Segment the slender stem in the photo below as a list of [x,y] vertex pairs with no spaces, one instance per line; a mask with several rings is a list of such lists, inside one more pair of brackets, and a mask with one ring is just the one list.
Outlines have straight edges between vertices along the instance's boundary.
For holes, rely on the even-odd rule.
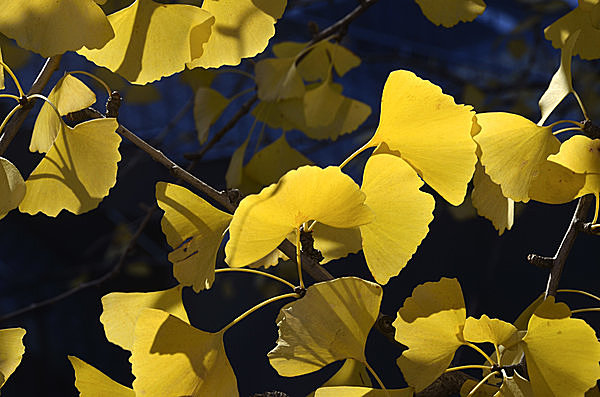
[[57,108],[48,98],[41,94],[33,94],[27,97],[30,98],[37,98],[41,99],[50,105],[54,110],[59,119],[63,120],[62,119],[59,111]]
[[20,98],[18,96],[10,94],[0,94],[0,98],[8,98],[16,100],[18,103],[20,100]]
[[4,67],[11,77],[15,84],[18,90],[21,97],[22,97],[26,96],[16,76],[9,66],[1,60],[0,61],[0,66]]
[[367,145],[366,143],[365,145],[357,150],[353,153],[340,164],[339,168],[341,169],[345,166],[353,159],[362,152],[369,147]]
[[278,281],[288,286],[293,289],[297,287],[291,283],[284,279],[272,274],[254,269],[246,268],[221,268],[215,270],[215,273],[230,272],[240,272],[251,273],[264,276]]
[[558,292],[556,293],[575,293],[583,295],[591,298],[596,300],[600,302],[600,297],[585,291],[573,289],[560,289],[556,291]]
[[0,125],[0,132],[1,134],[6,125],[14,114],[21,108],[22,108],[22,105],[18,104],[5,116],[5,117],[1,124]]
[[498,364],[500,365],[501,361],[501,354],[499,348],[499,346],[495,343],[493,343],[495,350]]
[[105,89],[109,97],[111,96],[112,91],[111,89],[105,81],[98,77],[88,72],[84,71],[76,70],[78,71],[71,71],[67,73],[70,74],[80,74],[85,75],[93,79],[103,86]]
[[341,19],[315,35],[311,41],[311,44],[334,36],[340,34],[340,32],[344,33],[352,22],[361,15],[371,6],[379,0],[363,0],[356,8]]
[[558,125],[561,124],[568,123],[573,124],[581,128],[581,129],[584,127],[582,123],[577,121],[571,120],[559,120],[545,127],[553,128]]
[[595,192],[594,194],[595,200],[595,210],[593,219],[592,224],[596,224],[598,219],[598,215],[600,210],[600,196],[599,192]]
[[553,135],[557,135],[565,132],[574,131],[583,131],[583,129],[579,127],[569,127],[567,128],[561,129],[557,131],[553,132]]
[[498,363],[496,363],[480,348],[476,345],[469,342],[464,343],[478,352],[492,365],[496,365]]
[[584,105],[581,99],[577,93],[577,92],[573,90],[572,92],[574,95],[578,103],[583,115],[586,121],[590,119],[588,115]]
[[385,386],[379,377],[366,360],[365,361],[364,363],[367,369],[376,380],[380,387],[382,389],[387,391],[386,387]]
[[595,307],[597,308],[588,308],[576,309],[571,311],[572,314],[582,313],[589,312],[600,312],[600,307]]
[[230,98],[229,99],[230,102],[232,102],[242,96],[246,94],[255,90],[257,88],[253,87],[250,87],[250,88],[243,90],[235,94]]
[[493,371],[495,372],[491,372],[486,376],[471,390],[467,396],[468,397],[472,397],[481,386],[490,378],[495,375],[501,373],[498,371]]
[[289,298],[300,298],[300,295],[296,293],[286,293],[288,294],[279,295],[266,300],[256,305],[245,312],[236,318],[231,322],[222,328],[220,332],[224,333],[233,326],[241,321],[250,315],[254,312],[267,305],[276,301]]
[[490,366],[480,365],[464,365],[462,366],[452,367],[445,370],[444,373],[448,373],[449,372],[466,370],[471,369],[491,369],[491,367]]
[[296,231],[296,258],[298,274],[300,287],[303,289],[305,288],[303,280],[302,271],[302,255],[300,243],[300,238],[301,232],[299,228],[297,228]]

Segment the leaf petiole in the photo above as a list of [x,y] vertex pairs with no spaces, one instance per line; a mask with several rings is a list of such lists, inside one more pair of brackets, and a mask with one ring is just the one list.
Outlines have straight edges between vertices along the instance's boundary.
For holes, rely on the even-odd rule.
[[569,127],[567,128],[561,129],[557,131],[553,132],[553,135],[557,135],[565,132],[572,131],[582,131],[582,128],[578,127]]
[[559,293],[575,293],[583,295],[591,298],[596,300],[600,302],[600,297],[585,291],[573,289],[560,289],[556,291]]
[[7,64],[0,60],[0,66],[4,67],[11,77],[15,84],[18,90],[21,97],[25,97],[25,94],[16,76]]
[[279,295],[266,300],[256,305],[245,312],[236,318],[231,322],[222,328],[220,332],[224,333],[233,326],[254,312],[267,305],[276,301],[289,298],[300,298],[300,294],[296,293],[286,293],[288,294]]
[[295,290],[296,286],[284,279],[272,274],[258,270],[245,268],[221,268],[219,269],[215,269],[215,273],[230,272],[242,272],[255,274],[264,276],[275,280],[288,286]]
[[588,308],[576,309],[571,311],[572,314],[582,313],[589,312],[600,312],[600,307],[596,307],[594,308]]
[[589,116],[588,115],[581,99],[575,90],[572,90],[572,92],[576,99],[580,108],[585,119],[585,120],[589,120]]
[[473,344],[469,342],[465,342],[466,345],[472,348],[478,352],[492,365],[496,365],[498,363],[496,363],[480,348],[474,344]]
[[490,378],[495,375],[501,373],[498,371],[493,371],[495,372],[491,372],[486,376],[471,390],[467,396],[468,397],[472,397],[481,386]]
[[340,164],[339,168],[341,169],[345,166],[353,159],[362,152],[369,147],[366,144],[360,148],[353,153]]
[[18,103],[20,100],[20,98],[18,96],[10,94],[0,94],[0,98],[8,98],[16,100]]
[[490,369],[493,367],[482,365],[464,365],[462,366],[452,367],[445,370],[444,373],[456,371],[460,371],[470,369]]
[[583,124],[577,121],[571,120],[559,120],[545,127],[553,128],[558,125],[566,123],[569,123],[575,125],[580,128],[583,129]]
[[301,257],[301,252],[300,237],[301,233],[300,228],[296,228],[296,257],[298,274],[300,287],[303,289],[305,288],[303,280],[302,272]]
[[22,105],[20,104],[18,104],[9,112],[0,125],[0,135],[1,135],[4,128],[10,119],[16,112],[16,111],[22,107]]
[[364,363],[367,369],[376,380],[382,390],[385,390],[388,396],[389,396],[389,392],[387,390],[385,386],[374,370],[371,367],[365,359],[365,361]]

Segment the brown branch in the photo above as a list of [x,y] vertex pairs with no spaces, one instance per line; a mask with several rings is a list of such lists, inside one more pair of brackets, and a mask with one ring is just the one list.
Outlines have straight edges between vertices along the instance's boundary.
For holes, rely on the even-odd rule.
[[[10,144],[18,132],[35,102],[35,98],[28,101],[27,105],[17,110],[5,127],[4,132],[0,138],[0,155],[4,154]],[[46,62],[40,72],[27,94],[27,95],[38,94],[42,92],[54,72],[58,69],[62,55],[58,55],[46,59]]]
[[528,255],[527,260],[534,265],[542,267],[549,268],[550,272],[545,293],[546,296],[555,296],[558,288],[558,284],[568,256],[578,234],[582,231],[586,216],[594,199],[592,195],[586,195],[579,199],[571,221],[556,253],[553,257],[545,257],[535,254]]
[[124,250],[121,254],[119,260],[111,270],[103,275],[93,280],[81,284],[65,292],[51,298],[35,303],[23,308],[4,315],[0,317],[0,323],[53,304],[63,300],[81,291],[91,287],[100,285],[117,275],[121,270],[129,253],[131,252],[146,226],[149,222],[156,209],[155,207],[151,207],[148,211]]
[[356,19],[361,15],[371,6],[379,0],[361,0],[359,5],[355,9],[339,20],[333,24],[316,34],[308,44],[309,46],[315,43],[326,39],[330,39],[337,35],[343,36],[347,30],[348,26]]

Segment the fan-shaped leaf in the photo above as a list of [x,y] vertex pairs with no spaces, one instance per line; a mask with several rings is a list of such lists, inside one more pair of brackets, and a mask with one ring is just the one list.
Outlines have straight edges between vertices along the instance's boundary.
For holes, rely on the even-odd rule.
[[485,11],[486,5],[483,0],[447,0],[442,2],[435,0],[415,0],[420,7],[424,15],[432,22],[437,25],[441,25],[447,28],[455,25],[459,22],[470,22]]
[[10,211],[18,207],[20,203],[23,199],[26,193],[26,185],[18,169],[8,160],[0,156],[0,220]]
[[75,372],[75,386],[79,392],[79,397],[135,397],[135,392],[130,388],[124,386],[116,382],[94,367],[88,364],[82,360],[74,356],[67,356]]
[[264,101],[276,101],[289,98],[298,98],[304,96],[304,84],[295,66],[295,58],[269,58],[257,62],[255,69],[256,83],[258,87],[258,97]]
[[502,345],[510,344],[510,341],[517,338],[517,328],[511,324],[498,319],[491,319],[486,315],[482,315],[480,319],[478,319],[471,317],[467,318],[466,321],[463,332],[464,339],[471,342],[478,343],[490,342],[497,346]]
[[25,350],[22,340],[26,332],[23,328],[0,329],[0,386],[1,388],[12,373],[13,373],[20,363]]
[[592,12],[594,8],[582,6],[579,6],[550,25],[544,31],[546,39],[552,41],[552,45],[556,48],[565,48],[568,40],[576,31],[580,31],[579,37],[576,40],[573,50],[573,56],[578,55],[583,59],[595,59],[600,58],[600,48],[597,44],[600,40],[600,30],[593,25]]
[[230,102],[230,100],[215,90],[208,87],[200,87],[196,90],[194,102],[194,116],[198,137],[200,144],[205,143],[208,138],[210,126],[215,123]]

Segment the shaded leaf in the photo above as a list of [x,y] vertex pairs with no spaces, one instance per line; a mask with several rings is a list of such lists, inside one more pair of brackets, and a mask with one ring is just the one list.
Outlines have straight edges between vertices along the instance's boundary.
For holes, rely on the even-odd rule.
[[181,71],[185,68],[185,64],[201,56],[203,52],[203,45],[208,41],[214,20],[210,13],[198,7],[184,4],[163,4],[148,0],[136,0],[133,4],[108,16],[116,37],[99,50],[82,49],[77,52],[96,64],[107,68],[135,84],[145,84]]
[[158,182],[156,186],[156,196],[158,205],[165,213],[161,221],[161,227],[170,246],[176,250],[169,254],[169,259],[173,264],[173,272],[178,281],[185,286],[192,286],[195,292],[211,287],[215,277],[214,271],[217,253],[222,239],[231,219],[231,215],[217,209],[201,198],[182,186],[162,182]]
[[23,199],[26,193],[26,185],[18,169],[8,160],[0,156],[0,219],[1,219],[12,210],[18,207],[20,203]]
[[514,200],[507,198],[502,194],[501,186],[493,182],[485,172],[483,167],[480,162],[477,162],[473,179],[472,204],[476,209],[478,214],[491,221],[494,226],[498,231],[501,236],[505,230],[510,230],[514,222]]
[[399,151],[402,158],[409,163],[428,184],[453,205],[459,205],[464,199],[468,183],[472,177],[477,159],[475,154],[476,146],[471,137],[474,112],[470,106],[456,105],[452,97],[444,94],[439,87],[426,80],[421,79],[411,72],[403,70],[390,73],[383,92],[380,123],[375,134],[366,146],[373,147],[385,142],[391,150]]
[[471,317],[467,318],[466,321],[463,332],[464,339],[471,342],[478,343],[490,342],[497,346],[504,345],[509,341],[516,338],[517,328],[511,324],[498,319],[491,319],[486,315],[482,315],[480,319],[478,319]]
[[[483,384],[471,397],[492,397],[499,390],[498,387],[486,384]],[[460,392],[460,396],[464,397],[468,396],[472,389],[477,385],[478,381],[473,380],[468,378],[461,387]]]
[[234,152],[230,160],[226,174],[225,178],[226,180],[227,188],[231,189],[240,187],[242,182],[243,174],[243,164],[246,150],[250,140],[251,130],[246,139]]
[[132,349],[135,326],[138,317],[142,310],[146,308],[160,309],[169,313],[189,323],[189,320],[182,301],[182,286],[177,286],[166,290],[141,293],[124,293],[116,292],[108,294],[102,297],[102,301],[103,311],[100,320],[104,327],[106,338],[111,342],[129,351]]
[[[373,386],[366,367],[363,363],[353,359],[347,359],[339,370],[320,387],[317,391],[324,392],[324,389],[333,390],[333,386],[365,386],[369,388]],[[306,397],[314,397],[316,392],[312,392]]]
[[74,356],[67,356],[75,372],[75,386],[79,392],[79,397],[135,397],[135,392],[130,388],[124,386],[116,382],[94,367],[88,364],[82,360]]
[[290,98],[298,98],[304,96],[304,84],[295,66],[295,58],[268,58],[260,61],[256,63],[255,68],[256,83],[258,87],[258,97],[264,101],[275,101]]
[[215,123],[230,102],[230,100],[215,90],[208,87],[199,87],[196,91],[194,99],[194,107],[193,111],[196,128],[200,144],[205,143],[208,138],[210,126]]
[[26,332],[24,328],[9,328],[7,329],[0,329],[0,386],[1,388],[12,373],[13,373],[20,363],[25,350],[22,340]]
[[316,390],[315,397],[336,397],[340,396],[349,397],[411,397],[415,394],[412,388],[396,389],[389,389],[385,390],[366,387],[339,386],[335,387],[323,387]]
[[113,118],[88,120],[72,128],[65,126],[59,133],[53,145],[25,182],[27,190],[24,198],[19,207],[20,211],[34,215],[39,212],[54,217],[63,209],[76,214],[81,214],[96,208],[116,182],[117,164],[121,158],[118,148],[122,138],[115,132],[119,123]]
[[447,0],[443,2],[435,0],[415,0],[420,7],[424,15],[432,22],[437,25],[441,25],[447,28],[455,25],[460,22],[469,22],[473,20],[484,12],[486,5],[483,0]]
[[513,377],[504,377],[502,385],[499,391],[493,397],[535,397],[530,382],[526,379],[522,377],[515,371]]
[[345,97],[338,92],[328,79],[315,88],[307,91],[304,97],[304,108],[305,118],[308,127],[313,127],[326,126],[332,123]]
[[345,277],[318,283],[309,287],[304,297],[282,308],[278,317],[279,337],[276,347],[268,353],[269,362],[281,376],[297,376],[315,371],[330,363],[343,359],[352,358],[363,363],[367,362],[364,353],[367,335],[378,317],[383,291],[379,285],[353,277]]
[[344,257],[351,253],[358,253],[362,248],[362,239],[359,227],[345,229],[332,227],[317,222],[313,228],[314,248],[320,251],[324,258],[320,263],[325,264],[330,261]]

